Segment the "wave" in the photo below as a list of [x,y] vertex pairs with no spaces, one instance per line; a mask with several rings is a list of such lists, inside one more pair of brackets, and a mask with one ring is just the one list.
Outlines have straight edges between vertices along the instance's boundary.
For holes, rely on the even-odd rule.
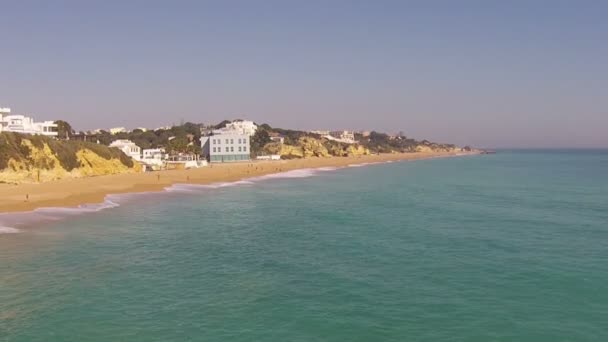
[[257,177],[248,178],[249,181],[260,181],[273,179],[290,178],[305,178],[310,177],[315,175],[315,169],[298,169],[289,171],[270,174],[265,175]]
[[[39,208],[29,212],[7,213],[0,213],[0,234],[13,233],[21,232],[19,229],[13,227],[31,226],[46,221],[56,221],[71,216],[97,212],[104,210],[118,207],[122,204],[135,198],[147,195],[153,195],[173,193],[194,193],[216,189],[247,185],[252,185],[256,183],[269,180],[282,179],[305,178],[312,177],[322,172],[328,172],[337,170],[343,167],[321,167],[319,168],[309,168],[293,170],[254,177],[232,182],[226,182],[207,184],[187,184],[183,183],[175,184],[165,188],[159,192],[148,192],[117,194],[113,194],[107,195],[102,203],[94,204],[83,204],[76,207],[51,207]],[[369,162],[371,163],[352,164],[347,167],[359,167],[376,164],[380,164],[383,162]]]
[[368,166],[371,165],[381,164],[383,162],[370,162],[368,163],[350,164],[347,166],[353,168]]
[[18,229],[10,227],[6,227],[0,226],[0,234],[9,234],[18,233],[21,231]]
[[182,183],[178,184],[174,184],[168,187],[164,188],[164,191],[169,192],[182,192],[180,193],[198,192],[204,190],[231,187],[242,185],[250,185],[255,184],[251,181],[247,180],[242,180],[238,181],[232,182],[227,182],[207,184],[188,184]]

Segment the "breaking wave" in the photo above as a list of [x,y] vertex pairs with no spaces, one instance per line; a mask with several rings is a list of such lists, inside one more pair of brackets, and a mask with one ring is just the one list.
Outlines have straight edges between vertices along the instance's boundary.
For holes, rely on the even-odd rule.
[[[342,167],[321,167],[319,168],[310,168],[293,170],[254,177],[232,182],[225,182],[209,184],[174,184],[165,188],[159,192],[152,192],[117,194],[113,194],[107,195],[102,203],[94,204],[84,204],[77,207],[51,207],[39,208],[29,212],[7,213],[0,213],[0,234],[17,233],[22,231],[16,227],[33,226],[40,222],[61,220],[67,217],[97,212],[104,210],[118,207],[123,203],[127,202],[135,198],[151,194],[186,193],[194,193],[216,189],[248,185],[252,185],[258,182],[279,179],[305,178],[312,177],[320,173],[338,170]],[[378,163],[349,164],[349,167],[359,167]]]
[[203,190],[224,188],[228,187],[232,187],[242,185],[250,185],[255,184],[251,181],[247,180],[242,180],[238,181],[232,182],[227,182],[207,184],[174,184],[170,186],[165,188],[164,191],[169,192],[177,192],[186,193],[195,192],[199,192]]
[[21,231],[18,229],[10,227],[6,227],[0,226],[0,234],[7,234],[18,233]]

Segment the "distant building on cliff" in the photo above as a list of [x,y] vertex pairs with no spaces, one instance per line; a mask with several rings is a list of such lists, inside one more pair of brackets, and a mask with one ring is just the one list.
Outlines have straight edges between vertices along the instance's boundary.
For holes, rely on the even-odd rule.
[[4,131],[7,132],[13,132],[25,134],[42,135],[54,137],[58,136],[58,130],[57,125],[53,121],[35,122],[33,118],[22,115],[12,115],[10,108],[4,107],[6,108],[0,108],[0,132]]
[[351,144],[356,143],[355,136],[353,132],[344,130],[345,131],[333,131],[329,133],[329,136],[334,139],[331,139],[340,142]]
[[119,133],[126,133],[127,131],[128,130],[124,127],[116,127],[114,128],[110,128],[109,131],[112,135],[115,135]]
[[141,148],[131,141],[129,140],[117,140],[112,142],[109,146],[110,147],[115,147],[121,150],[122,151],[128,156],[136,160],[141,160]]
[[314,130],[316,131],[310,131],[310,133],[319,135],[324,138],[335,141],[350,144],[356,143],[355,136],[354,132],[345,130],[341,131]]
[[330,131],[326,130],[312,130],[314,131],[310,131],[310,133],[315,134],[322,136],[326,136],[330,134]]
[[238,132],[236,133],[241,134],[249,136],[253,136],[257,130],[257,126],[254,122],[245,120],[236,120],[232,122],[227,124],[226,125],[224,129],[224,130]]
[[285,139],[282,135],[276,132],[270,132],[269,135],[270,140],[274,142],[279,142],[277,143],[283,144]]

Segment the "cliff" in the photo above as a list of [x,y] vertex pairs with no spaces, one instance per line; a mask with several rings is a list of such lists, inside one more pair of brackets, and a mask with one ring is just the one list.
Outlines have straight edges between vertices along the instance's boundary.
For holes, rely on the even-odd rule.
[[61,141],[41,136],[32,136],[6,132],[0,134],[0,182],[9,183],[22,183],[41,182],[65,178],[72,178],[103,175],[141,171],[141,165],[130,158],[118,149],[92,143],[77,141]]
[[369,150],[360,145],[354,144],[353,145],[337,143],[337,142],[325,139],[314,138],[309,136],[299,137],[293,144],[268,143],[264,147],[263,152],[267,154],[278,154],[284,159],[316,157],[352,156],[363,155],[370,154]]

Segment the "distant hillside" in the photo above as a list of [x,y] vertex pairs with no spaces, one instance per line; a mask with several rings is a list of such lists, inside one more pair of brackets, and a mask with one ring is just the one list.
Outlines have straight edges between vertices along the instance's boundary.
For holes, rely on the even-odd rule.
[[[383,133],[371,132],[369,136],[356,135],[357,144],[347,144],[324,138],[319,135],[303,131],[289,130],[270,127],[267,123],[259,126],[258,130],[252,139],[252,151],[255,155],[272,154],[280,154],[284,159],[313,157],[332,157],[353,156],[380,153],[419,152],[447,152],[460,151],[460,147],[450,144],[440,144],[427,141],[419,141],[402,136],[392,137]],[[284,144],[272,142],[270,138],[271,134],[278,134],[284,137]]]
[[44,181],[72,177],[81,177],[141,171],[141,166],[116,148],[110,148],[106,146],[93,143],[78,141],[62,141],[42,136],[23,135],[15,133],[3,132],[0,136],[0,182],[9,183],[20,183]]

